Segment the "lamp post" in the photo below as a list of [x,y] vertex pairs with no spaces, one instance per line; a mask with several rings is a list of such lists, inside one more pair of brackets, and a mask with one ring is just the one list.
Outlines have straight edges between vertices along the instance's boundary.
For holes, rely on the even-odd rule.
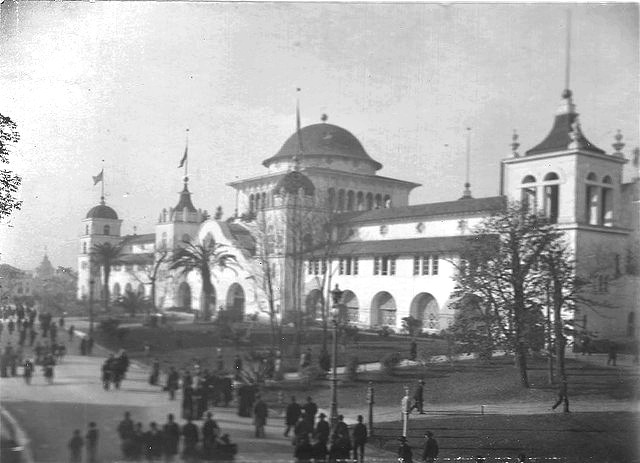
[[331,394],[330,421],[332,430],[336,426],[338,414],[337,403],[337,355],[338,337],[339,311],[339,304],[343,294],[337,283],[331,293],[333,302],[332,311],[332,319],[334,328],[333,337],[332,362]]
[[93,290],[94,282],[95,282],[92,278],[89,283],[90,283],[89,290],[89,336],[92,337],[93,335],[94,322],[93,317]]

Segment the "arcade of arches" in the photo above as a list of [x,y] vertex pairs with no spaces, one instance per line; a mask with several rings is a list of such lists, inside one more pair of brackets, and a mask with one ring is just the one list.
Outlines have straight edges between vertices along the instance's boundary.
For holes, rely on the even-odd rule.
[[228,289],[226,301],[226,307],[225,309],[231,321],[243,321],[245,309],[245,294],[242,286],[237,283],[233,283]]

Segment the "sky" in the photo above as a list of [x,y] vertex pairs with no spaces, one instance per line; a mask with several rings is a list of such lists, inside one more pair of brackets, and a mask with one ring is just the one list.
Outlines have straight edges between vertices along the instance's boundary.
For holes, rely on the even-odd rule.
[[36,268],[46,249],[53,264],[76,267],[82,218],[100,200],[100,188],[91,181],[104,165],[106,202],[123,218],[122,234],[152,232],[161,209],[176,205],[184,173],[178,168],[189,127],[189,176],[194,206],[213,212],[221,204],[226,217],[234,212],[235,192],[226,183],[267,173],[261,162],[276,153],[295,128],[296,87],[299,92],[302,126],[319,122],[322,114],[357,137],[371,157],[385,165],[377,174],[423,184],[410,195],[412,204],[458,199],[463,191],[467,127],[471,127],[471,187],[474,197],[498,195],[499,160],[510,156],[511,135],[516,128],[524,152],[543,139],[551,127],[565,81],[567,8],[572,12],[570,85],[585,134],[592,143],[610,152],[617,128],[623,132],[627,158],[639,142],[638,4],[406,4],[139,2],[5,2],[0,6],[0,112],[16,121],[22,140],[13,147],[9,168],[22,176],[22,209],[0,223],[0,261],[25,269]]

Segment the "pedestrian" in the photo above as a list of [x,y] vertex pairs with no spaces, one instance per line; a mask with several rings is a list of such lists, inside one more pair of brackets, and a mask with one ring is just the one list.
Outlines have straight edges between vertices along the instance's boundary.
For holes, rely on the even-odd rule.
[[158,359],[159,358],[155,358],[152,364],[152,368],[151,373],[149,377],[149,384],[152,385],[157,385],[160,373],[160,363]]
[[182,410],[182,419],[193,419],[193,388],[189,385],[183,386]]
[[433,437],[433,433],[430,431],[426,431],[425,436],[425,441],[423,449],[422,458],[425,463],[433,463],[437,458],[439,453],[439,449],[437,441]]
[[183,458],[189,462],[197,457],[197,451],[196,447],[199,440],[198,428],[196,426],[192,421],[190,417],[188,417],[187,422],[183,427],[182,431],[183,439]]
[[425,382],[423,380],[419,380],[418,385],[413,395],[414,403],[409,411],[410,414],[413,409],[417,409],[420,414],[425,414],[423,407],[424,402],[423,399],[423,391]]
[[217,371],[219,372],[223,372],[224,370],[224,361],[222,348],[218,348],[217,351],[217,358],[216,363]]
[[55,360],[51,354],[47,354],[43,362],[44,376],[49,384],[53,384],[54,370]]
[[234,359],[234,368],[235,378],[237,381],[240,380],[243,367],[243,365],[242,358],[237,353]]
[[342,438],[347,438],[348,441],[349,437],[348,427],[344,421],[344,416],[342,415],[338,415],[336,424],[333,433],[334,436],[338,436]]
[[318,437],[313,441],[312,446],[311,454],[314,461],[314,463],[324,463],[326,460],[328,451],[327,447],[326,442],[322,442]]
[[220,434],[220,429],[217,423],[213,418],[213,414],[211,412],[207,412],[205,420],[202,427],[202,433],[203,449],[206,459],[213,455],[216,444],[217,439]]
[[162,434],[159,431],[155,422],[151,422],[149,430],[144,434],[144,439],[145,445],[144,452],[145,456],[148,461],[154,461],[158,459],[162,456],[164,443]]
[[82,449],[84,445],[84,441],[82,437],[79,429],[73,430],[73,437],[68,441],[68,446],[70,453],[70,463],[81,463]]
[[304,413],[304,411],[300,416],[294,428],[294,433],[293,444],[296,445],[300,441],[304,439],[308,440],[310,436],[313,432],[313,427],[309,425],[309,423]]
[[318,440],[323,443],[326,449],[329,440],[330,432],[330,424],[325,420],[326,416],[324,413],[319,413],[319,420],[316,426],[315,431],[315,435]]
[[166,387],[169,394],[169,400],[175,400],[175,392],[179,386],[179,375],[175,368],[171,366],[167,379]]
[[65,326],[65,319],[64,314],[60,316],[59,321],[59,326],[60,328],[64,328]]
[[611,365],[616,366],[617,358],[617,345],[614,341],[609,341],[608,346],[608,354],[607,365]]
[[295,463],[310,463],[313,453],[313,448],[309,440],[308,435],[297,442],[295,446],[294,453]]
[[72,342],[74,337],[75,331],[75,327],[74,325],[70,325],[68,329],[68,338],[69,342]]
[[285,424],[286,428],[284,434],[285,438],[289,436],[289,431],[294,428],[301,414],[301,409],[300,405],[296,401],[295,396],[291,396],[291,401],[288,405],[286,409],[285,416]]
[[558,396],[557,400],[552,407],[552,410],[554,410],[562,403],[564,403],[564,407],[563,411],[566,413],[569,413],[569,403],[567,385],[567,381],[566,377],[563,377],[559,386],[558,392]]
[[357,462],[364,462],[364,450],[366,442],[367,442],[368,434],[366,425],[363,424],[363,416],[358,414],[357,418],[357,422],[354,426],[352,433],[353,447],[353,459]]
[[318,408],[317,404],[313,400],[311,396],[307,396],[307,402],[302,406],[302,410],[303,410],[312,430],[315,422],[315,415],[317,414]]
[[331,358],[327,349],[323,348],[319,356],[319,361],[318,359],[319,365],[320,367],[323,372],[328,372],[331,368]]
[[257,395],[257,402],[255,403],[253,411],[255,428],[255,437],[265,437],[265,427],[267,422],[268,412],[268,408],[266,403],[262,399],[260,395]]
[[113,353],[103,362],[101,369],[101,373],[102,373],[101,377],[104,390],[109,390],[112,377]]
[[23,376],[26,384],[29,385],[31,384],[31,381],[35,367],[33,363],[30,359],[26,359],[24,363],[23,370]]
[[409,355],[409,360],[414,361],[416,360],[417,356],[417,344],[415,340],[412,340],[410,344]]
[[400,442],[400,446],[398,452],[398,459],[399,463],[413,463],[412,456],[412,452],[411,447],[408,445],[406,436],[402,436],[398,439]]
[[130,442],[128,450],[129,454],[129,458],[134,461],[139,461],[142,457],[144,453],[145,446],[146,440],[146,434],[143,429],[143,424],[139,421],[135,426],[133,432]]
[[135,442],[134,438],[135,434],[134,424],[130,416],[130,412],[126,411],[124,415],[124,419],[118,424],[117,431],[119,436],[121,440],[121,450],[124,457],[126,459],[130,458],[134,452]]
[[169,463],[173,461],[178,453],[178,449],[180,437],[181,434],[179,425],[175,423],[173,414],[167,414],[167,423],[164,424],[163,429],[163,437],[164,441],[162,450],[163,452],[165,462]]
[[87,355],[92,355],[93,348],[94,344],[94,340],[90,335],[87,340]]
[[80,355],[84,356],[87,355],[87,342],[86,338],[83,337],[81,340],[79,345]]
[[86,451],[87,463],[96,463],[97,450],[99,433],[95,422],[89,422],[89,428],[85,436],[86,446],[87,444]]

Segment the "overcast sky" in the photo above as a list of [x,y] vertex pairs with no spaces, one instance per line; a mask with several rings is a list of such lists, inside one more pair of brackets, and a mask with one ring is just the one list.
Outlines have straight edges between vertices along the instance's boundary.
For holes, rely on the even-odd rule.
[[[13,150],[10,168],[23,176],[23,209],[0,224],[0,262],[31,270],[40,262],[45,245],[54,265],[76,266],[80,225],[87,211],[99,202],[100,186],[93,186],[91,177],[100,171],[104,159],[107,200],[123,220],[123,234],[152,232],[161,209],[176,204],[183,174],[177,167],[184,150],[186,128],[190,128],[189,163],[194,205],[212,212],[221,204],[226,216],[234,212],[234,191],[225,183],[266,173],[261,161],[273,155],[295,129],[295,88],[301,87],[302,125],[317,123],[325,112],[330,122],[348,129],[362,142],[369,155],[384,165],[379,174],[424,184],[411,195],[411,204],[458,199],[464,186],[465,128],[472,127],[471,183],[474,197],[497,195],[499,159],[509,156],[512,129],[518,129],[523,152],[542,140],[550,128],[564,86],[566,5],[404,4],[275,4],[139,2],[5,2],[2,6],[0,54],[0,112],[17,122],[22,139]],[[638,143],[638,6],[634,4],[572,4],[571,85],[586,137],[608,152],[617,128],[624,132],[627,156]]]

